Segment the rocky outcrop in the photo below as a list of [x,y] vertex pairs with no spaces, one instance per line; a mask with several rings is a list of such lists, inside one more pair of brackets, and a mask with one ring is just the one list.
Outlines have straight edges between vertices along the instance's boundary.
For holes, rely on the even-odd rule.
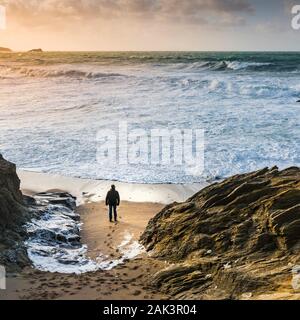
[[[9,272],[16,272],[25,267],[33,264],[34,260],[48,255],[52,257],[56,251],[56,258],[61,260],[65,263],[73,263],[67,254],[67,250],[70,246],[71,252],[75,248],[81,247],[80,240],[80,230],[78,226],[80,216],[75,213],[76,202],[76,198],[67,193],[61,192],[45,192],[36,194],[32,197],[22,195],[20,188],[20,181],[16,173],[16,166],[5,160],[0,154],[0,265],[4,265]],[[59,245],[61,245],[60,254],[57,254]]]
[[12,50],[8,48],[2,47],[0,47],[0,53],[6,52],[4,53],[8,52],[12,52]]
[[24,221],[24,217],[22,213],[24,212],[24,205],[23,198],[22,194],[20,190],[20,181],[16,173],[16,166],[13,164],[7,161],[0,154],[0,218],[0,225],[3,227],[8,227],[14,224],[19,224]]
[[9,267],[14,265],[18,267],[26,266],[29,262],[26,251],[23,245],[23,240],[26,235],[22,225],[29,219],[30,213],[24,202],[22,194],[20,190],[20,181],[16,173],[16,169],[15,165],[7,161],[0,155],[0,264],[3,264]]
[[276,167],[247,174],[238,175],[207,187],[183,203],[174,203],[166,207],[151,220],[141,238],[143,244],[153,257],[167,261],[169,265],[166,269],[156,274],[153,278],[154,285],[161,290],[177,298],[202,299],[211,298],[215,299],[252,297],[267,292],[275,292],[284,283],[288,283],[291,290],[300,290],[300,285],[290,285],[300,262],[300,169],[295,167],[280,171]]
[[27,51],[30,53],[41,53],[44,51],[40,48],[36,49],[34,49]]

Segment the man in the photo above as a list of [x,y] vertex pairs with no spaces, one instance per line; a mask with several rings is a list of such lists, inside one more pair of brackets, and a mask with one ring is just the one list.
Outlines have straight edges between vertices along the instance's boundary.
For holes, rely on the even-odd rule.
[[112,185],[110,190],[108,192],[106,198],[106,206],[109,206],[109,219],[111,223],[112,221],[112,211],[114,211],[114,221],[117,222],[117,206],[121,205],[120,204],[120,197],[118,192],[115,187],[115,185]]

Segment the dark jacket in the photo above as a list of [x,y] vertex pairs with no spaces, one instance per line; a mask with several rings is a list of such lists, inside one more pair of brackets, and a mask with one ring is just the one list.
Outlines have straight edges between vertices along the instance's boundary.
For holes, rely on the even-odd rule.
[[106,200],[106,205],[117,205],[117,207],[120,203],[120,197],[118,191],[112,189],[107,193]]

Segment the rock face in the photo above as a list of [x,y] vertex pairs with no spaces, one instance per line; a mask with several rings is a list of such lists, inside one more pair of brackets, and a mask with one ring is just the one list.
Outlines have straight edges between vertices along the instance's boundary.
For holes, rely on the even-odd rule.
[[299,287],[291,286],[292,274],[300,263],[300,169],[295,167],[280,171],[276,167],[271,169],[264,169],[253,173],[234,176],[220,183],[214,184],[204,189],[183,203],[174,203],[166,207],[151,220],[141,238],[141,242],[154,257],[165,260],[170,263],[168,267],[154,276],[153,281],[154,285],[161,290],[177,298],[202,299],[211,298],[215,299],[252,297],[266,292],[275,292],[284,283],[288,283],[289,289],[296,290],[300,289],[300,280]]
[[7,161],[0,155],[0,264],[4,264],[5,266],[16,265],[21,267],[29,263],[25,249],[22,241],[25,236],[25,232],[22,226],[29,218],[29,211],[24,202],[22,194],[20,190],[20,181],[16,173],[16,169],[15,165]]
[[[58,245],[61,244],[59,258],[66,263],[70,260],[70,256],[74,255],[73,249],[81,246],[80,241],[80,234],[78,224],[80,216],[74,212],[76,205],[76,198],[67,193],[61,192],[47,192],[35,194],[34,198],[22,195],[20,188],[20,181],[16,173],[16,166],[5,160],[0,154],[0,265],[4,265],[9,272],[17,272],[21,269],[32,264],[30,257],[42,258],[48,256],[53,258],[54,252],[58,253]],[[69,246],[71,254],[67,255]]]
[[0,47],[0,52],[12,52],[12,50],[8,48],[2,47]]
[[4,227],[8,227],[13,224],[18,224],[24,220],[22,213],[24,209],[24,206],[22,194],[20,190],[20,181],[16,173],[16,169],[15,165],[7,161],[0,154],[0,218],[0,226]]

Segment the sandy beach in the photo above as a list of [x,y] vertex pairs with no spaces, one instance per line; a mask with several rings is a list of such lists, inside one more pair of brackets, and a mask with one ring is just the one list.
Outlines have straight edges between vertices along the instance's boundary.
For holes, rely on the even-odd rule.
[[[137,241],[144,230],[149,220],[154,216],[168,203],[184,200],[195,193],[202,186],[198,185],[134,185],[122,183],[115,183],[121,195],[122,201],[119,211],[119,223],[109,223],[107,209],[103,201],[104,197],[112,181],[98,181],[77,179],[32,172],[19,171],[18,174],[21,180],[21,186],[23,194],[32,195],[38,192],[53,191],[58,190],[68,192],[77,197],[78,206],[76,211],[80,214],[82,224],[81,237],[81,242],[87,245],[89,258],[94,259],[101,254],[117,260],[120,255],[118,247],[130,234],[132,241]],[[62,274],[39,271],[33,268],[26,268],[21,274],[9,274],[7,281],[7,290],[0,292],[0,299],[93,299],[120,299],[124,300],[145,299],[167,299],[168,297],[158,292],[153,291],[149,283],[150,276],[167,266],[165,262],[152,259],[146,253],[142,253],[135,258],[117,266],[111,270],[91,272],[80,274]]]
[[77,198],[77,204],[80,205],[86,203],[104,201],[107,192],[112,184],[116,184],[117,188],[121,195],[121,200],[126,201],[140,203],[155,203],[168,204],[174,202],[182,202],[209,184],[208,183],[178,184],[137,184],[120,182],[105,180],[96,180],[76,178],[52,174],[20,170],[16,170],[21,182],[21,189],[24,194],[32,194],[40,192],[61,190],[60,191],[68,192]]
[[[158,293],[152,291],[147,285],[149,275],[154,273],[164,267],[164,263],[155,261],[144,254],[109,271],[101,271],[87,273],[78,275],[43,272],[28,268],[20,274],[8,276],[7,285],[7,291],[0,291],[0,299],[93,299],[91,300],[100,299],[161,299],[166,297]],[[82,218],[83,223],[82,238],[82,242],[88,244],[88,253],[91,258],[95,258],[100,252],[113,257],[117,257],[118,253],[116,247],[123,240],[124,233],[131,232],[137,240],[139,235],[143,230],[147,222],[150,218],[163,207],[159,204],[144,204],[124,202],[120,210],[120,224],[112,224],[108,223],[106,208],[103,202],[99,203],[83,205],[78,208]]]

